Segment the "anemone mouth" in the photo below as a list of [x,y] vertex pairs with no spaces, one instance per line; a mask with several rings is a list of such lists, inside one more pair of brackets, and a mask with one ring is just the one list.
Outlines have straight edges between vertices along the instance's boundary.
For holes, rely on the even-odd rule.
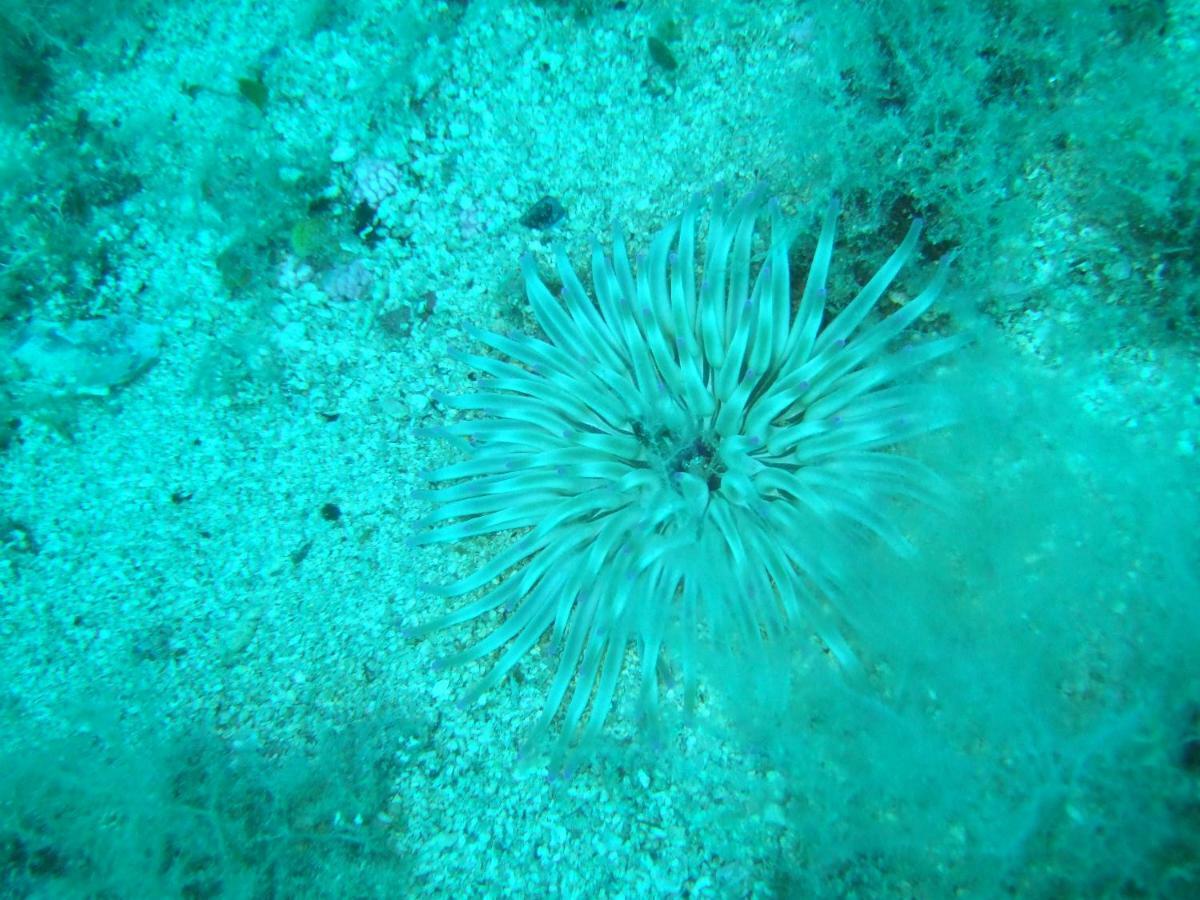
[[632,425],[631,432],[645,449],[649,464],[671,481],[685,474],[703,478],[714,491],[718,487],[724,467],[718,455],[716,440],[708,430],[693,427],[679,432],[665,426],[649,428],[639,422]]
[[[555,646],[554,675],[535,737],[559,723],[558,753],[563,755],[603,727],[623,670],[637,669],[643,719],[657,721],[662,665],[674,659],[688,697],[695,694],[698,639],[754,650],[765,636],[793,626],[811,629],[847,669],[858,665],[841,630],[853,609],[844,587],[858,542],[873,535],[902,550],[906,543],[885,513],[890,497],[927,498],[935,488],[936,476],[895,450],[897,443],[946,425],[948,418],[927,406],[909,376],[959,345],[958,337],[935,339],[896,352],[893,344],[933,304],[947,276],[945,260],[926,289],[885,318],[872,315],[879,300],[916,248],[919,221],[883,266],[831,320],[823,322],[837,205],[829,207],[797,302],[788,255],[797,228],[756,190],[728,208],[719,189],[711,198],[706,241],[697,238],[700,201],[659,232],[634,266],[616,225],[609,254],[593,246],[591,291],[586,290],[561,248],[555,257],[561,292],[553,296],[529,255],[521,263],[527,295],[543,335],[535,337],[472,332],[491,354],[463,354],[463,361],[482,374],[476,392],[442,401],[469,414],[441,430],[465,451],[465,459],[431,471],[433,511],[416,543],[431,544],[511,532],[512,543],[476,571],[440,589],[444,596],[477,598],[424,627],[424,634],[504,608],[508,614],[494,631],[450,659],[458,663],[493,657],[493,666],[470,693],[475,697],[499,683],[539,641]],[[765,234],[758,224],[765,208],[770,227]]]

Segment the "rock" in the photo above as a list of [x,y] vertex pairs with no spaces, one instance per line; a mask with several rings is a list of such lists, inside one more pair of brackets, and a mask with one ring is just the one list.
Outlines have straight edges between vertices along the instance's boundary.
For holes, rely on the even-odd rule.
[[161,341],[161,330],[123,314],[103,318],[79,320],[62,325],[44,320],[33,320],[23,327],[12,343],[12,359],[17,363],[20,385],[24,392],[54,397],[106,396],[145,372],[158,358]]

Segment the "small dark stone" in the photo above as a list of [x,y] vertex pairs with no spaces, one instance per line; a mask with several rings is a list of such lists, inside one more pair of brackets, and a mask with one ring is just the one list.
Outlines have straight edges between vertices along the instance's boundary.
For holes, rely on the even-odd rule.
[[1192,738],[1184,742],[1182,748],[1180,756],[1180,765],[1187,771],[1194,773],[1200,773],[1200,738]]
[[90,217],[91,205],[83,188],[78,183],[65,188],[60,205],[60,210],[65,217],[75,222],[85,222]]
[[376,214],[375,208],[364,199],[357,203],[352,211],[352,228],[355,234],[363,236],[370,232],[375,222]]
[[293,551],[289,554],[291,561],[294,566],[298,566],[302,563],[309,553],[313,545],[313,540],[308,540],[297,549]]
[[330,502],[323,505],[320,510],[320,514],[323,519],[331,522],[335,522],[339,520],[341,516],[341,509],[334,503]]
[[171,502],[176,505],[179,505],[192,499],[193,493],[189,491],[176,490],[171,493]]
[[547,195],[538,200],[521,218],[520,222],[523,226],[537,230],[545,230],[556,224],[566,216],[566,210],[556,198]]
[[437,301],[437,295],[435,291],[429,290],[421,298],[418,308],[418,314],[422,321],[427,321],[433,314],[436,309]]
[[19,424],[19,420],[14,419],[7,421],[0,420],[0,452],[7,451],[17,437],[16,432]]
[[77,141],[82,142],[87,136],[92,129],[88,112],[86,109],[80,108],[77,111],[73,129],[73,135]]
[[246,100],[256,107],[260,113],[265,113],[269,98],[269,91],[266,85],[260,77],[253,78],[238,78],[237,83],[238,91],[242,98]]
[[678,62],[665,43],[656,37],[652,36],[647,38],[647,44],[650,55],[654,62],[667,71],[675,71],[678,67]]
[[1194,774],[1200,774],[1200,705],[1192,704],[1185,711],[1186,723],[1180,744],[1178,760],[1180,766],[1185,770]]

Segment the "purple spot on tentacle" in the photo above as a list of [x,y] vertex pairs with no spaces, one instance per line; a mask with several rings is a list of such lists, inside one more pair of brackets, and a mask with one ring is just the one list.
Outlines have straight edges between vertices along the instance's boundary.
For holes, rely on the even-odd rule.
[[845,347],[848,341],[844,338],[840,338],[834,343],[839,349]]
[[799,384],[798,389],[803,392],[808,390],[812,384],[808,380],[804,380]]

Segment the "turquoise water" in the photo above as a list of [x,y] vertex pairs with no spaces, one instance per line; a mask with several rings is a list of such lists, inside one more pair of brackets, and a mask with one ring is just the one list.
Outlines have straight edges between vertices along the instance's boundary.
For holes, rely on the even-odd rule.
[[[0,479],[0,897],[1190,897],[1200,891],[1200,695],[1196,445],[1200,437],[1197,302],[1197,9],[1181,3],[412,2],[0,4]],[[636,536],[643,560],[677,559],[693,579],[725,580],[733,615],[680,622],[687,584],[621,593],[603,531],[545,569],[546,595],[585,571],[596,590],[563,604],[577,621],[594,603],[620,635],[619,595],[637,622],[605,723],[563,771],[554,747],[566,716],[537,728],[568,644],[539,633],[482,697],[463,702],[497,658],[442,664],[520,614],[516,596],[475,619],[425,633],[419,627],[477,599],[438,594],[520,540],[529,526],[429,543],[429,470],[472,457],[480,440],[444,441],[446,425],[474,421],[447,398],[483,388],[478,330],[560,340],[526,298],[525,253],[557,294],[559,245],[591,295],[593,237],[609,244],[615,219],[635,263],[659,231],[719,184],[735,199],[759,185],[795,223],[788,316],[801,315],[803,284],[831,197],[840,201],[824,322],[832,322],[922,218],[922,241],[863,327],[901,309],[955,253],[946,289],[909,331],[917,344],[959,334],[968,342],[914,379],[929,429],[891,424],[885,452],[921,460],[942,485],[905,500],[850,479],[836,496],[867,498],[871,514],[823,506],[807,528],[774,529],[778,544],[656,543],[677,518]],[[612,426],[660,453],[680,480],[680,510],[700,521],[742,484],[711,432],[645,431],[647,419]],[[784,548],[825,578],[803,615],[740,615],[779,589],[762,560]],[[597,408],[596,362],[579,353],[579,386],[557,400]],[[643,674],[637,640],[664,609],[663,656]],[[768,212],[747,255],[755,275],[770,249]],[[545,483],[527,483],[503,510],[531,509]],[[707,214],[698,215],[697,268],[706,271]],[[661,725],[648,723],[645,683],[660,694]]]

